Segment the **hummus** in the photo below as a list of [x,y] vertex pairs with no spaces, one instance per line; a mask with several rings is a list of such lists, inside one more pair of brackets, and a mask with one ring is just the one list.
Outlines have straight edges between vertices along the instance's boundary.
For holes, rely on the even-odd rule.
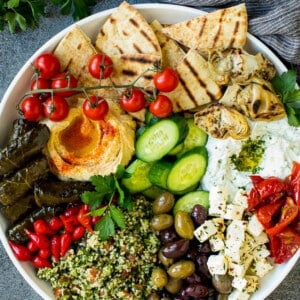
[[110,103],[110,110],[105,120],[97,121],[90,120],[83,114],[81,106],[71,108],[68,117],[62,121],[48,124],[51,132],[46,151],[51,171],[63,180],[75,180],[88,181],[92,175],[108,175],[115,172],[119,165],[127,165],[134,154],[135,124],[131,116],[123,113],[117,104]]

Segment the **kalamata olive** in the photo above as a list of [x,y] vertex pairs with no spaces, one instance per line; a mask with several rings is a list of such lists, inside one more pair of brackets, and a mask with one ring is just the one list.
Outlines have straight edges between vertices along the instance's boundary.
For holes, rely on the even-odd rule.
[[165,270],[159,267],[157,267],[152,270],[151,277],[152,283],[158,288],[162,288],[167,284],[168,280],[168,276]]
[[185,288],[181,289],[177,295],[175,296],[174,300],[190,300],[190,296],[188,295],[187,294],[185,289],[183,289]]
[[201,277],[196,273],[193,273],[192,275],[186,278],[186,281],[190,284],[192,284],[201,283],[202,281]]
[[147,298],[147,300],[160,300],[161,299],[159,295],[157,293],[154,293],[150,294]]
[[172,258],[168,258],[165,256],[164,255],[162,252],[163,249],[160,249],[158,253],[158,257],[160,262],[166,267],[168,267],[174,263],[174,259]]
[[197,247],[197,251],[201,254],[206,254],[206,255],[211,253],[212,251],[210,245],[208,241],[204,241],[206,242],[200,243],[195,247]]
[[165,244],[162,248],[162,252],[165,257],[170,258],[179,258],[186,254],[189,248],[189,240],[183,239],[176,241]]
[[186,294],[194,298],[198,299],[207,297],[209,293],[209,288],[202,284],[192,284],[185,288],[186,292]]
[[174,205],[175,199],[173,194],[169,192],[164,192],[155,199],[153,203],[152,209],[154,214],[162,214],[167,213],[171,211]]
[[232,290],[232,278],[230,275],[226,274],[224,275],[213,275],[212,278],[212,283],[216,290],[221,294],[229,294]]
[[203,205],[197,204],[193,207],[191,215],[194,221],[198,226],[202,225],[207,218],[207,210],[202,206]]
[[176,232],[174,227],[169,227],[171,228],[168,228],[159,232],[159,235],[161,242],[165,244],[166,243],[174,241],[179,239],[179,238]]
[[165,285],[165,289],[170,293],[173,294],[177,294],[179,292],[183,285],[183,281],[182,279],[178,279],[171,277],[170,277],[166,286]]
[[178,211],[175,215],[174,225],[177,233],[180,237],[191,240],[194,236],[194,230],[195,230],[193,222],[188,212],[184,211]]
[[184,279],[191,275],[195,272],[195,266],[194,262],[187,260],[182,260],[177,262],[176,262],[168,268],[167,273],[168,273],[170,277],[178,279]]
[[208,278],[211,278],[211,275],[208,269],[207,264],[207,260],[208,260],[207,256],[203,255],[199,255],[196,260],[198,266],[198,270],[201,271],[199,272]]
[[174,222],[173,216],[169,214],[161,214],[157,215],[154,215],[151,220],[150,224],[153,229],[157,231],[160,231],[168,228],[172,226]]

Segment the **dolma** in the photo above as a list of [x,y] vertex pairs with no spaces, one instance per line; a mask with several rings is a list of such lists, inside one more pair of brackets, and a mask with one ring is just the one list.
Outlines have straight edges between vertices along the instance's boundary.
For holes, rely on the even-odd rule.
[[18,118],[13,121],[13,127],[11,131],[8,139],[8,143],[10,143],[18,138],[23,135],[30,130],[31,130],[36,127],[37,123],[28,121],[26,119],[20,118]]
[[34,197],[32,193],[29,194],[24,196],[20,198],[15,204],[1,207],[1,211],[6,218],[12,223],[14,223],[20,219],[22,217],[32,211],[36,208]]
[[49,169],[47,159],[43,156],[31,162],[26,166],[18,171],[8,178],[4,179],[0,184],[0,202],[4,205],[12,205],[18,201],[20,197],[22,197],[28,193],[33,188],[34,182],[40,179],[44,178],[48,175]]
[[34,186],[34,194],[35,200],[38,206],[59,205],[65,203],[72,203],[80,201],[80,194],[86,191],[92,191],[94,188],[90,182],[72,181],[45,180],[41,180],[36,182]]
[[34,211],[27,216],[21,221],[14,225],[9,228],[7,234],[8,235],[8,239],[17,243],[21,243],[22,244],[27,242],[28,241],[28,237],[24,230],[26,229],[33,230],[33,225],[34,221],[38,219],[42,219],[49,220],[51,217],[56,216],[62,213],[65,209],[65,207],[61,206],[57,206],[55,207],[45,207],[39,208]]
[[22,167],[31,159],[40,152],[46,145],[48,141],[50,135],[50,131],[46,125],[37,123],[35,127],[24,133],[18,126],[16,126],[18,132],[22,132],[23,134],[14,139],[10,139],[8,145],[0,151],[0,177],[8,174]]

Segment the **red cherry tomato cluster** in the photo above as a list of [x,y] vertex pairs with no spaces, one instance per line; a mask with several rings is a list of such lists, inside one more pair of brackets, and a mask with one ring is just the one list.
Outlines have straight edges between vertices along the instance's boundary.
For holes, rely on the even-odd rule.
[[270,239],[270,249],[275,262],[279,264],[286,261],[295,254],[300,247],[300,163],[294,162],[290,176],[284,180],[276,177],[263,178],[259,176],[251,176],[253,187],[248,196],[248,209],[254,212],[262,225],[263,225]]
[[74,76],[66,72],[60,72],[60,61],[53,53],[43,53],[36,58],[33,63],[33,66],[35,70],[35,75],[31,82],[30,87],[31,91],[53,89],[53,94],[44,92],[34,93],[24,98],[19,107],[23,117],[29,121],[37,122],[46,117],[53,121],[60,121],[67,117],[69,110],[69,106],[66,97],[72,96],[75,92],[69,88],[77,88],[77,81]]
[[18,244],[12,241],[8,241],[16,257],[21,261],[31,261],[36,268],[52,267],[52,261],[56,262],[67,253],[73,243],[81,239],[85,235],[86,231],[93,232],[93,228],[95,220],[89,215],[90,210],[88,205],[83,204],[67,208],[65,212],[58,216],[53,216],[50,220],[46,221],[45,219],[37,219],[33,224],[33,230],[24,229],[29,239],[27,245]]

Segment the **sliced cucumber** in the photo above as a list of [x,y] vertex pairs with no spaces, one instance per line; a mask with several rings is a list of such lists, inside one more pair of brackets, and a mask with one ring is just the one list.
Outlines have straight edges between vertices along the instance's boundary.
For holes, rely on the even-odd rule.
[[208,137],[207,133],[200,128],[194,124],[194,118],[188,118],[187,121],[188,128],[189,130],[187,135],[183,143],[183,148],[179,153],[178,151],[177,156],[179,156],[188,151],[196,147],[200,146],[204,146],[207,142]]
[[177,155],[183,151],[184,147],[184,142],[181,143],[177,145],[172,149],[168,152],[168,155],[174,156]]
[[200,190],[199,190],[188,193],[177,200],[173,208],[173,212],[174,216],[178,211],[185,211],[189,213],[191,213],[193,208],[196,204],[200,204],[201,205],[208,210],[209,206],[209,193],[206,191]]
[[172,163],[169,162],[164,160],[160,160],[156,162],[154,162],[149,171],[148,175],[149,179],[152,184],[157,186],[163,189],[166,189],[167,187],[167,179],[170,171],[172,167]]
[[151,187],[152,185],[148,177],[148,173],[152,165],[152,163],[147,163],[141,160],[137,159],[136,159],[126,168],[126,172],[130,173],[132,175],[128,178],[123,178],[122,180],[122,184],[128,189],[130,193],[134,194],[135,193],[141,192]]
[[206,170],[207,164],[207,151],[205,147],[195,147],[178,158],[170,171],[167,180],[167,186],[168,190],[174,193],[181,193],[200,183],[200,181]]
[[146,128],[141,135],[137,137],[136,146],[135,144],[136,152],[136,156],[140,159],[146,162],[151,162],[159,160],[178,144],[182,142],[188,132],[188,128],[186,120],[182,117],[178,116],[174,116],[174,117],[163,119]]
[[143,195],[151,199],[154,199],[161,195],[161,194],[166,191],[165,190],[153,185],[149,188],[143,191],[142,192]]

